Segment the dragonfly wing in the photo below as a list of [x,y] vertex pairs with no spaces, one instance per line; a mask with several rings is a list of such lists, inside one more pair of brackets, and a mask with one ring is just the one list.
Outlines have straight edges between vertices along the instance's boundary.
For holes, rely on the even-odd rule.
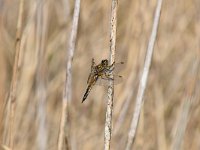
[[[108,86],[109,85],[109,81],[113,80],[111,77],[107,77],[103,76],[104,77],[99,77],[96,83],[96,85],[104,86]],[[118,84],[122,83],[123,79],[123,77],[119,75],[114,75],[114,82],[115,85]]]
[[108,80],[105,80],[101,78],[100,78],[96,81],[95,85],[104,86],[108,86],[109,84]]
[[114,84],[119,84],[123,82],[123,77],[119,75],[114,75]]
[[[114,83],[115,85],[118,84],[122,83],[123,79],[123,77],[119,75],[114,75]],[[106,80],[110,80],[109,81],[113,79],[108,79],[110,78],[106,79]]]
[[113,71],[115,75],[116,74],[120,72],[120,71],[124,69],[124,62],[117,62],[119,63],[115,63],[115,67]]

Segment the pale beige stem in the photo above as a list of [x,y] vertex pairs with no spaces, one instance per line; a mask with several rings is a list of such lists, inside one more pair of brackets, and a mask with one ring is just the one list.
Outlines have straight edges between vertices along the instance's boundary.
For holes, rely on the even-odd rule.
[[128,140],[126,147],[126,150],[130,150],[131,149],[134,142],[137,129],[139,118],[141,111],[141,110],[143,103],[143,98],[145,90],[148,77],[150,67],[153,53],[154,46],[156,38],[158,27],[159,20],[161,11],[162,1],[163,0],[158,0],[157,2],[157,6],[155,14],[154,19],[151,36],[148,45],[147,52],[145,60],[145,62],[142,75],[140,81],[137,96],[136,101],[135,108],[132,119],[131,126],[129,131]]
[[67,123],[68,115],[68,104],[71,99],[71,95],[72,69],[72,64],[74,53],[76,40],[77,34],[79,17],[80,9],[80,0],[76,0],[75,3],[75,5],[73,19],[72,29],[70,37],[68,53],[68,61],[66,67],[66,77],[65,84],[63,92],[62,105],[62,113],[61,118],[59,135],[58,140],[58,150],[63,150],[64,139],[67,142],[64,142],[68,144],[66,146],[67,148],[65,149],[69,149],[69,140],[68,134],[69,136],[69,132],[67,129],[68,121]]
[[174,128],[176,129],[176,132],[171,146],[171,150],[180,150],[181,148],[181,143],[182,143],[185,132],[189,118],[190,111],[191,105],[195,99],[195,90],[196,86],[199,73],[199,68],[200,64],[199,57],[195,63],[194,63],[191,71],[191,75],[189,75],[189,80],[187,85],[188,85],[186,89],[186,96],[184,96],[184,100],[182,104],[182,109],[180,113],[179,117],[177,121],[177,123]]
[[9,112],[8,114],[10,119],[9,124],[9,148],[11,148],[13,150],[14,140],[14,121],[15,115],[16,97],[16,91],[18,79],[19,67],[18,67],[20,51],[21,40],[22,30],[22,24],[24,8],[24,0],[20,0],[19,11],[18,16],[17,29],[16,33],[15,50],[15,58],[13,68],[13,72],[12,79],[10,87],[9,95],[9,99],[10,107]]
[[[47,2],[42,5],[38,5],[38,6],[37,11],[37,24],[36,43],[36,49],[38,60],[37,58],[37,63],[36,82],[36,91],[38,103],[38,109],[37,113],[38,123],[37,142],[38,149],[41,150],[46,150],[47,144],[47,140],[48,136],[47,134],[48,132],[46,126],[46,115],[45,106],[47,94],[47,91],[45,83],[45,72],[46,68],[45,64],[46,38],[47,32],[48,12],[48,2]],[[38,4],[41,2],[42,3],[45,1],[43,0],[38,0]]]
[[165,131],[165,127],[164,110],[164,105],[163,90],[159,83],[155,83],[155,87],[154,91],[155,95],[155,107],[156,107],[155,109],[156,113],[155,113],[157,129],[157,137],[158,149],[167,150],[166,136]]
[[[112,117],[113,105],[114,87],[113,81],[110,81],[110,83],[108,89],[108,96],[107,105],[106,116],[105,127],[104,144],[104,150],[109,150],[110,148],[111,142],[112,124]],[[110,29],[110,65],[111,63],[112,65],[115,60],[116,42],[116,36],[117,18],[117,11],[118,1],[116,0],[112,0],[111,12]]]

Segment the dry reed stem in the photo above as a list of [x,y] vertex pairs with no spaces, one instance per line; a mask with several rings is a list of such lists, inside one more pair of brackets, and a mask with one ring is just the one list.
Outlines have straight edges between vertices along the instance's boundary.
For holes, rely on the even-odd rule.
[[[37,138],[38,149],[41,150],[45,150],[47,145],[47,132],[48,134],[46,127],[46,116],[45,105],[47,93],[47,91],[45,83],[45,53],[46,45],[45,47],[46,40],[48,16],[48,4],[46,3],[43,5],[38,5],[37,12],[37,31],[36,36],[37,34],[36,41],[36,50],[38,58],[37,63],[36,81],[37,91],[36,89],[37,94],[38,106],[38,110],[37,114],[39,125],[38,129]],[[44,0],[40,1],[43,3]],[[40,2],[39,0],[38,3]]]
[[114,133],[115,136],[120,129],[126,117],[128,110],[129,107],[132,99],[133,93],[134,95],[134,90],[132,90],[128,95],[126,99],[122,109],[121,110],[115,126]]
[[195,89],[197,82],[199,70],[199,64],[200,66],[199,60],[196,60],[196,61],[193,65],[191,72],[191,75],[189,77],[189,81],[187,85],[189,85],[188,86],[186,90],[186,97],[185,95],[184,100],[182,105],[182,109],[180,113],[180,118],[179,116],[178,121],[176,127],[175,125],[176,131],[172,145],[171,149],[174,150],[180,150],[181,148],[181,144],[183,140],[184,135],[187,125],[189,117],[189,113],[191,105],[193,102],[195,98],[194,92],[195,94]]
[[[136,65],[133,63],[131,68],[131,72],[128,78],[127,79],[125,85],[127,86],[124,89],[124,91],[122,95],[119,99],[124,103],[120,104],[122,105],[121,108],[118,108],[120,113],[119,114],[114,127],[114,133],[113,131],[114,136],[115,136],[123,125],[124,123],[125,118],[126,120],[127,115],[131,102],[132,98],[134,95],[137,84],[137,75],[136,73],[139,67],[136,66],[139,66],[137,62]],[[135,54],[133,52],[131,53],[130,51],[129,56],[130,57]],[[130,59],[132,58],[128,59],[128,60],[132,60]],[[117,107],[116,105],[115,108]]]
[[[126,86],[126,91],[128,91],[126,94],[125,92],[126,96],[124,100],[125,101],[120,111],[119,117],[118,118],[116,122],[115,128],[114,129],[114,133],[113,133],[115,136],[120,129],[122,125],[123,124],[127,114],[128,110],[129,107],[133,96],[136,88],[135,89],[136,84],[134,84],[135,82],[133,81],[136,81],[135,72],[135,70],[133,66],[129,77],[127,80],[126,84],[127,88]],[[128,90],[131,89],[131,91]]]
[[2,150],[11,150],[11,149],[4,145],[1,145],[0,148],[2,148]]
[[158,27],[159,20],[161,11],[162,1],[163,0],[158,0],[155,14],[154,19],[152,31],[148,45],[147,52],[145,60],[145,62],[142,75],[140,81],[137,95],[135,108],[134,113],[132,119],[131,126],[129,131],[128,140],[126,147],[126,150],[130,150],[134,142],[136,132],[138,124],[140,114],[143,102],[144,91],[145,91],[148,75],[151,63],[153,51],[154,46],[156,38]]
[[14,141],[14,118],[15,114],[16,96],[16,92],[19,68],[18,64],[19,60],[20,50],[21,41],[22,29],[22,24],[24,8],[24,0],[20,0],[19,11],[18,15],[17,28],[16,33],[15,50],[15,57],[13,71],[12,79],[10,87],[9,96],[9,100],[10,106],[8,114],[10,119],[9,124],[9,148],[13,149]]
[[180,113],[180,117],[178,121],[178,123],[176,129],[177,129],[176,132],[173,142],[172,147],[171,149],[173,150],[177,150],[181,149],[181,142],[182,142],[185,131],[187,125],[189,112],[190,110],[191,102],[193,98],[194,97],[187,97],[184,101],[182,105],[184,105],[181,107],[183,107],[181,112]]
[[[111,142],[112,124],[112,117],[113,105],[114,87],[113,81],[110,81],[110,83],[108,89],[108,98],[107,103],[106,118],[105,125],[104,142],[104,150],[109,150],[110,148]],[[111,8],[111,12],[110,29],[110,62],[112,65],[115,61],[116,42],[116,38],[117,16],[117,12],[118,0],[112,0]]]
[[[68,57],[68,61],[66,65],[66,78],[63,92],[62,105],[62,111],[61,118],[58,141],[58,150],[62,150],[63,148],[64,139],[66,141],[67,139],[67,142],[64,142],[69,144],[69,137],[67,137],[67,134],[69,134],[69,131],[67,131],[67,127],[68,111],[68,103],[71,99],[71,91],[72,69],[72,64],[74,53],[76,40],[77,34],[79,17],[80,9],[80,0],[76,0],[75,3],[75,5],[73,19],[72,29],[69,42]],[[69,149],[68,145],[66,145],[67,149]]]
[[167,146],[165,130],[165,126],[164,111],[164,105],[163,90],[159,83],[155,83],[155,90],[154,88],[155,96],[155,101],[156,109],[155,107],[156,114],[155,114],[156,119],[157,131],[157,137],[158,149],[166,150],[168,149]]

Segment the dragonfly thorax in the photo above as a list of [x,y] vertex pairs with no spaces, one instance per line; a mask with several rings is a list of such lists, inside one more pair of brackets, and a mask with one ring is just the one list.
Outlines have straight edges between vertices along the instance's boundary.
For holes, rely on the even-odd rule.
[[107,69],[108,71],[108,61],[106,58],[104,61],[103,59],[99,65],[95,66],[94,73],[96,74],[100,74],[106,71]]

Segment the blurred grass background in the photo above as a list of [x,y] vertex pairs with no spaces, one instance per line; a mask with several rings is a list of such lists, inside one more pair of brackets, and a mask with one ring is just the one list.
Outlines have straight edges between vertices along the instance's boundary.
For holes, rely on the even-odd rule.
[[[138,150],[143,150],[170,149],[174,139],[176,125],[180,115],[185,94],[187,90],[190,86],[191,74],[194,63],[200,59],[200,0],[179,0],[175,1],[171,0],[163,1],[163,3],[160,24],[156,43],[147,87],[145,95],[145,100],[134,147]],[[37,90],[36,81],[38,57],[36,47],[37,38],[36,34],[37,28],[37,17],[38,7],[43,7],[45,17],[44,21],[46,30],[43,63],[43,72],[46,98],[44,106],[45,134],[47,138],[46,149],[56,149],[60,120],[62,100],[62,94],[65,77],[65,70],[68,42],[71,29],[74,5],[74,1],[70,0],[59,0],[55,1],[51,0],[37,1],[30,0],[25,2],[25,8],[23,24],[23,32],[21,45],[23,50],[20,54],[20,72],[17,90],[17,100],[15,124],[15,150],[39,149],[39,144],[37,140],[39,127],[38,114],[38,107],[41,103],[37,97]],[[91,59],[94,58],[97,63],[103,59],[108,58],[109,50],[109,23],[111,2],[106,0],[98,1],[86,0],[81,2],[81,8],[77,39],[75,54],[73,59],[72,100],[69,107],[70,137],[70,144],[72,149],[90,150],[91,149],[103,149],[105,112],[107,98],[106,93],[107,88],[98,86],[93,89],[85,103],[81,103],[86,87],[87,77],[90,71]],[[147,44],[149,39],[156,4],[156,0],[144,1],[139,0],[131,1],[120,0],[118,11],[117,42],[116,61],[124,61],[125,65],[121,74],[124,78],[124,82],[116,86],[115,90],[113,122],[114,133],[112,137],[112,150],[124,150],[132,116],[138,84],[145,57]],[[12,68],[14,61],[15,38],[19,4],[19,0],[0,0],[0,95],[0,122],[1,128],[0,133],[0,143],[7,144],[8,130],[7,131],[8,120],[7,116],[8,105],[7,100],[12,74]],[[195,90],[193,94],[194,98],[189,113],[188,123],[181,147],[184,150],[200,150],[200,110],[199,103],[200,89],[199,72]],[[117,120],[131,92],[133,93],[122,122]],[[119,126],[116,131],[115,126]]]

